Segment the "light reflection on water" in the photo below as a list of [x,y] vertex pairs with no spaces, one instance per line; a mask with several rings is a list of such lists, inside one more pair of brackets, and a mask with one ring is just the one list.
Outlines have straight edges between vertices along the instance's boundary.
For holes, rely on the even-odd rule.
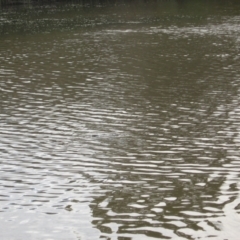
[[[1,221],[0,237],[4,239],[138,239],[188,239],[192,238],[237,239],[238,233],[240,201],[239,196],[239,149],[240,145],[239,126],[240,111],[239,94],[239,23],[240,19],[236,16],[212,17],[205,21],[188,23],[189,16],[182,17],[181,26],[176,25],[175,19],[168,21],[166,25],[150,16],[148,21],[139,18],[137,22],[123,17],[120,24],[105,21],[105,17],[95,20],[104,24],[62,31],[37,32],[30,35],[4,34],[0,44],[0,87],[1,91],[0,126],[0,145],[1,177],[0,181]],[[88,14],[85,21],[91,22]]]

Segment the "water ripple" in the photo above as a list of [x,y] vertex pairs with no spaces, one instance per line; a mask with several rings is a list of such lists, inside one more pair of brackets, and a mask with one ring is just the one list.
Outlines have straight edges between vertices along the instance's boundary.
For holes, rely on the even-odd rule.
[[224,17],[220,23],[209,23],[203,26],[163,26],[158,23],[141,22],[116,25],[106,24],[102,27],[79,29],[65,33],[61,31],[44,35],[22,36],[5,36],[0,43],[0,141],[0,173],[1,229],[9,228],[10,232],[0,231],[1,239],[9,239],[18,236],[22,239],[63,239],[208,239],[234,239],[238,233],[240,201],[239,196],[239,149],[240,145],[239,126],[240,111],[239,80],[239,17]]

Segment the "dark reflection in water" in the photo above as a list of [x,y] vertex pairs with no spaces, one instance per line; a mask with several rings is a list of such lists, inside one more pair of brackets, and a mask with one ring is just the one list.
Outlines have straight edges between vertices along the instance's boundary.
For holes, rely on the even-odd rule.
[[[240,76],[240,17],[234,14],[236,9],[227,8],[227,12],[218,5],[206,14],[203,2],[200,15],[187,0],[180,11],[176,2],[170,1],[155,5],[136,6],[133,13],[132,5],[115,7],[96,8],[85,11],[80,7],[58,8],[43,13],[40,7],[30,12],[2,12],[0,45],[0,163],[1,239],[200,239],[238,239],[240,200],[239,196],[240,144],[239,128],[240,112],[239,80]],[[18,16],[22,16],[22,21],[13,21]],[[21,34],[24,25],[27,30]]]

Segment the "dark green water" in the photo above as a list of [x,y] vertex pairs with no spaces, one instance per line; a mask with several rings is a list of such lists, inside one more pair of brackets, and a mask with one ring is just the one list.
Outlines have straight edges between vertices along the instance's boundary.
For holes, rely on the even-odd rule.
[[0,14],[0,239],[7,240],[90,240],[107,239],[116,240],[181,239],[198,239],[237,240],[240,233],[240,198],[239,194],[240,152],[240,3],[232,1],[157,1],[153,3],[126,4],[85,7],[80,5],[22,6],[1,9]]

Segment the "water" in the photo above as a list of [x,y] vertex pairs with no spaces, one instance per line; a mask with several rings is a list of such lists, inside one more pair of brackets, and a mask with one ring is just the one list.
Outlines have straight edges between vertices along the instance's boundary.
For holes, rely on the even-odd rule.
[[239,215],[240,203],[239,189],[240,157],[240,29],[239,4],[235,2],[185,1],[159,1],[154,3],[127,4],[86,7],[76,5],[26,6],[1,10],[0,21],[0,174],[0,238],[6,240],[39,239],[43,240],[58,239],[70,240],[125,239],[238,239],[240,219]]

